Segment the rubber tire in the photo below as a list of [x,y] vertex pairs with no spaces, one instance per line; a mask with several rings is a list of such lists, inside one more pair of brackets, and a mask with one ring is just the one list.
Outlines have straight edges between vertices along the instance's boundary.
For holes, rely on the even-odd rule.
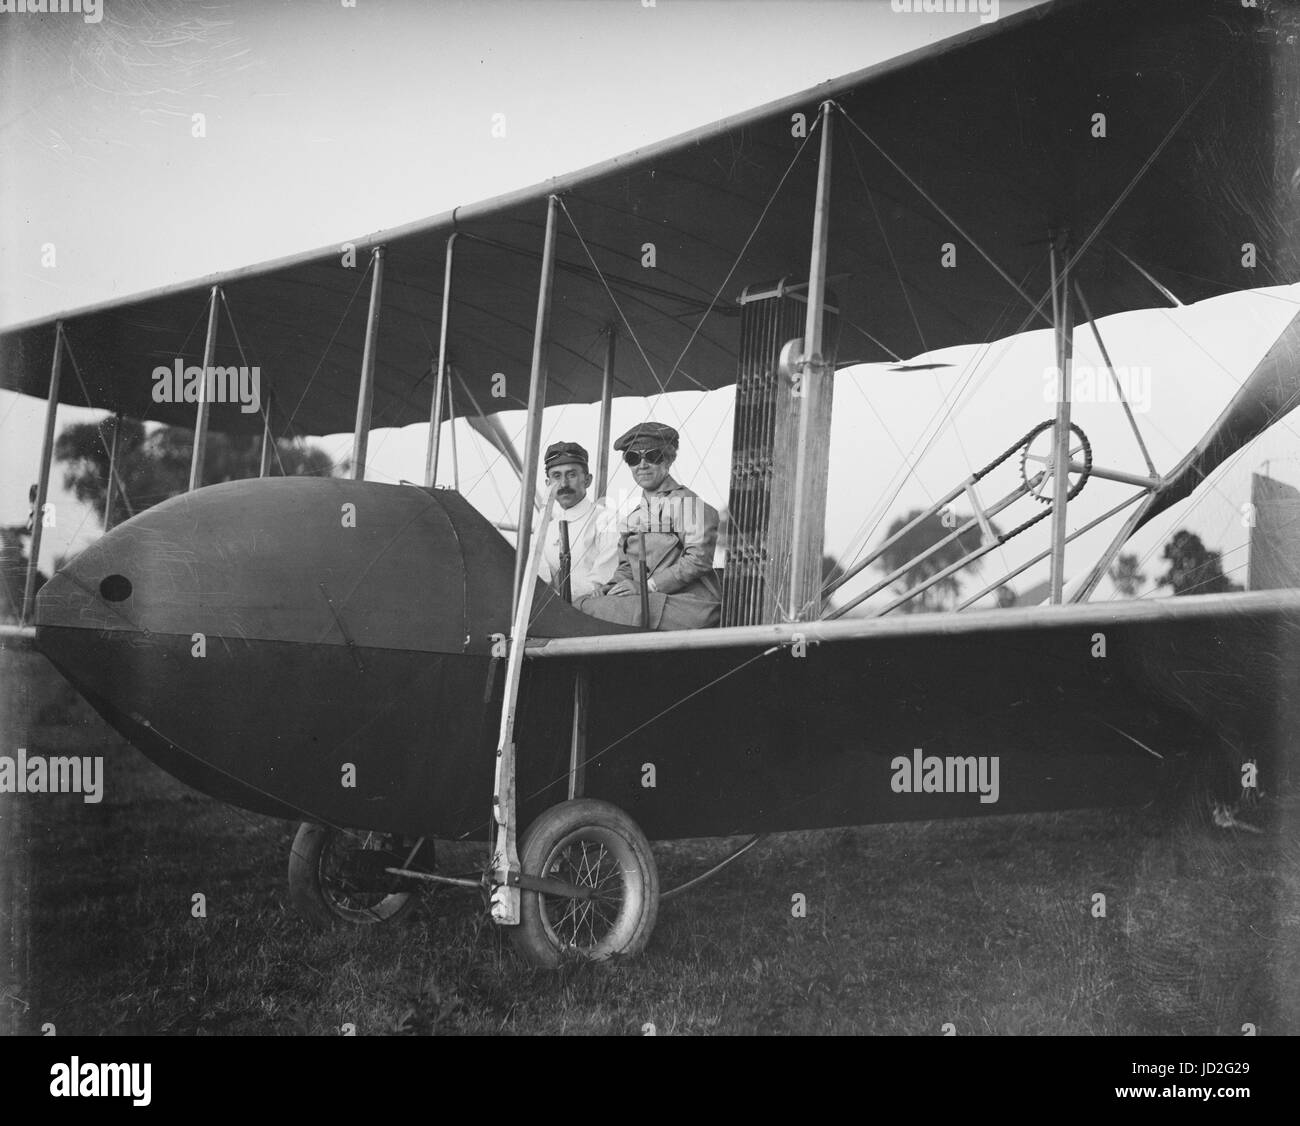
[[643,951],[648,943],[658,914],[659,884],[657,869],[647,839],[633,819],[617,806],[596,799],[575,799],[545,809],[526,831],[520,861],[523,873],[540,877],[556,860],[560,847],[584,836],[610,847],[622,858],[624,903],[615,921],[614,931],[590,947],[566,947],[554,933],[544,913],[543,898],[541,892],[521,891],[521,922],[509,930],[519,956],[532,965],[552,969],[571,957],[599,962],[614,957],[631,957]]
[[318,927],[329,927],[344,924],[368,926],[394,922],[412,909],[417,896],[408,892],[396,892],[387,896],[371,911],[349,909],[338,903],[328,894],[322,882],[321,867],[327,848],[339,831],[317,823],[303,822],[299,827],[290,851],[288,878],[291,905],[302,918]]

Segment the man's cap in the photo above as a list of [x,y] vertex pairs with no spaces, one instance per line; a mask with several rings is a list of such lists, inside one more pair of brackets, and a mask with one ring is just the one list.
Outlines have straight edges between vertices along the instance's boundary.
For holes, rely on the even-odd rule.
[[633,427],[617,439],[614,444],[614,451],[624,451],[636,445],[640,448],[646,448],[666,445],[676,447],[679,441],[679,434],[673,427],[657,422],[645,422]]
[[589,461],[588,454],[584,447],[574,442],[557,442],[549,445],[545,453],[544,466],[547,471],[556,465],[576,463],[587,469]]

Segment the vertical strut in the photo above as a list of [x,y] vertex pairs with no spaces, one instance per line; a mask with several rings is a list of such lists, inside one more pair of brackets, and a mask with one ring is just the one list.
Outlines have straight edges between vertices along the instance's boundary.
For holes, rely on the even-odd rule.
[[[607,495],[610,463],[610,440],[612,401],[612,388],[618,333],[617,326],[612,322],[607,329],[608,334],[602,379],[596,458],[595,497],[598,502],[603,502]],[[583,796],[585,789],[585,767],[587,736],[587,721],[590,686],[589,672],[584,666],[575,673],[573,697],[573,711],[568,782],[568,796],[570,800]],[[571,591],[566,570],[566,600],[571,601]]]
[[576,671],[574,684],[573,723],[571,737],[568,795],[569,800],[583,796],[585,788],[585,767],[587,736],[587,717],[590,681],[588,668],[582,667]]
[[111,529],[113,507],[115,500],[115,490],[120,433],[122,422],[121,412],[117,412],[114,417],[114,428],[109,450],[109,461],[105,503],[104,524],[105,533]]
[[608,335],[602,380],[597,446],[595,493],[597,500],[607,495],[610,461],[610,437],[612,402],[612,385],[617,343],[617,327],[611,323],[608,328]]
[[1051,523],[1052,541],[1050,583],[1050,600],[1053,605],[1061,603],[1063,595],[1069,479],[1071,399],[1073,348],[1073,311],[1069,276],[1068,247],[1062,246],[1062,256],[1066,259],[1058,273],[1057,256],[1057,243],[1054,238],[1051,247],[1051,271],[1054,296],[1053,307],[1056,342],[1058,388],[1057,410],[1054,434],[1053,478],[1054,490]]
[[453,491],[460,492],[459,464],[456,424],[457,417],[454,399],[454,387],[451,380],[452,370],[449,365],[447,373],[446,388],[449,429],[449,438],[451,449]]
[[447,351],[446,346],[449,323],[449,312],[451,296],[454,245],[457,235],[454,231],[448,238],[446,245],[438,356],[436,361],[435,380],[431,408],[426,459],[425,486],[432,489],[436,484],[440,444],[440,430],[443,412],[443,402],[447,380]]
[[259,464],[259,478],[269,477],[275,446],[275,440],[272,433],[272,423],[271,418],[274,402],[274,392],[268,392],[264,399],[263,412],[263,419],[264,423]]
[[22,611],[20,621],[24,625],[30,622],[33,605],[44,518],[44,507],[46,502],[53,452],[55,419],[57,411],[64,340],[63,321],[57,321],[49,390],[40,464],[32,517],[32,529]]
[[809,483],[808,445],[812,410],[811,397],[822,392],[821,384],[831,378],[824,368],[822,346],[831,180],[831,126],[833,102],[822,103],[819,165],[809,272],[807,318],[805,327],[803,353],[799,363],[800,380],[791,526],[790,584],[787,611],[790,620],[800,620],[804,615],[812,586],[821,584],[819,574],[810,579],[807,574],[805,544],[809,515],[806,495]]
[[381,309],[384,248],[380,245],[372,251],[373,271],[368,317],[363,353],[360,387],[358,395],[353,454],[353,480],[365,480],[365,467],[372,411],[377,338]]
[[515,608],[519,605],[529,551],[534,510],[534,499],[540,454],[542,415],[545,403],[547,371],[547,351],[553,282],[558,198],[553,195],[548,197],[547,216],[531,364],[525,451],[521,487],[513,597]]
[[518,599],[512,618],[494,782],[492,815],[495,827],[492,869],[491,916],[495,922],[508,925],[518,924],[520,915],[520,890],[511,880],[521,871],[517,848],[515,742],[516,715],[528,624],[531,614],[534,593],[556,488],[552,485],[546,496],[537,534],[525,563]]
[[220,289],[214,285],[210,292],[209,312],[202,364],[202,376],[196,416],[188,491],[193,491],[201,486],[205,458],[211,397],[213,393],[213,375]]

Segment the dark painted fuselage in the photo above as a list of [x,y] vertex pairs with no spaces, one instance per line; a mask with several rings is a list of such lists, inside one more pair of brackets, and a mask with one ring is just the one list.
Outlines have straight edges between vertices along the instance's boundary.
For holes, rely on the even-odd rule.
[[[1300,726],[1300,601],[1245,598],[1212,613],[1153,623],[1116,604],[1103,627],[1051,610],[1017,628],[865,637],[810,646],[804,655],[762,647],[525,661],[516,733],[521,820],[566,797],[574,675],[584,667],[591,681],[586,792],[625,807],[653,839],[1144,802],[1157,795],[1186,756],[1225,746],[1248,758],[1284,761]],[[503,677],[500,639],[508,630],[513,550],[457,493],[331,479],[292,478],[239,482],[202,489],[150,509],[88,547],[46,585],[37,602],[37,645],[106,718],[143,752],[179,779],[222,800],[271,815],[435,837],[482,836],[487,830]],[[997,759],[997,792],[901,792],[902,765],[919,749],[923,757]],[[539,583],[530,638],[626,633],[563,606]]]

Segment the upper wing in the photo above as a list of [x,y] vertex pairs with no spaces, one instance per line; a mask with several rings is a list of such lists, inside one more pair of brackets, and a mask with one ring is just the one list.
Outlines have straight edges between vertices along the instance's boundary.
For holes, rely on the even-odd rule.
[[[450,356],[487,410],[522,407],[526,394],[547,194],[561,196],[547,402],[598,399],[605,326],[622,329],[616,395],[724,386],[735,378],[736,297],[747,285],[806,274],[817,159],[816,113],[823,100],[836,102],[829,273],[841,319],[839,360],[901,359],[937,347],[981,341],[1044,323],[1048,232],[1068,229],[1074,248],[1087,247],[1076,271],[1096,316],[1161,303],[1154,280],[1188,302],[1232,290],[1295,281],[1300,274],[1295,153],[1300,150],[1300,53],[1287,43],[1300,29],[1296,7],[1262,0],[1258,9],[1218,0],[1059,0],[585,171],[359,241],[356,268],[344,268],[338,246],[64,315],[86,389],[65,376],[60,398],[181,425],[192,425],[193,406],[152,402],[154,366],[201,362],[207,288],[220,284],[231,313],[218,332],[217,364],[257,364],[276,401],[276,431],[337,432],[352,428],[366,314],[365,250],[386,246],[373,426],[401,425],[428,419],[447,236],[458,231],[448,340]],[[0,333],[0,387],[45,394],[55,330],[52,318]],[[231,430],[256,428],[258,416],[216,406],[211,426]],[[487,393],[497,372],[506,375],[504,399]]]

